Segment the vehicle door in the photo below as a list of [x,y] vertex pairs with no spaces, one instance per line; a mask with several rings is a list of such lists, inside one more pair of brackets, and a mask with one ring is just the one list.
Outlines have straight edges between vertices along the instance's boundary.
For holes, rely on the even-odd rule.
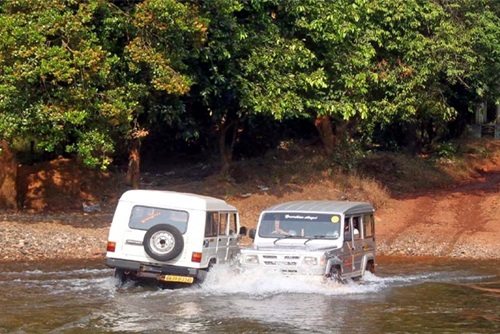
[[351,221],[353,229],[352,255],[353,257],[353,269],[352,267],[353,272],[357,272],[362,270],[361,266],[362,266],[364,252],[363,248],[364,244],[362,222],[362,216],[361,215],[357,216],[351,217]]
[[344,241],[342,249],[342,254],[343,274],[350,274],[353,269],[353,258],[354,244],[352,224],[352,217],[345,217],[344,222]]
[[207,212],[206,217],[206,222],[204,239],[203,246],[203,257],[202,262],[205,263],[205,259],[217,258],[218,229],[219,223],[219,212]]
[[229,217],[228,224],[229,227],[228,240],[227,254],[226,259],[230,261],[235,258],[238,253],[239,248],[238,247],[238,236],[239,238],[238,229],[238,220],[237,222],[238,217],[236,213],[229,213]]
[[375,253],[375,234],[374,217],[372,213],[370,214],[364,214],[363,217],[363,229],[364,233],[363,238],[364,236],[363,251],[366,252]]
[[219,213],[218,233],[217,242],[217,263],[226,261],[228,253],[228,248],[229,238],[228,234],[229,230],[229,223],[228,225],[229,213]]

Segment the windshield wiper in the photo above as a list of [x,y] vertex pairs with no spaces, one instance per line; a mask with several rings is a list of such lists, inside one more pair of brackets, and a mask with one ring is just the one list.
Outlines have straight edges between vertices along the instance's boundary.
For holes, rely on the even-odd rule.
[[307,239],[304,243],[304,245],[310,241],[312,240],[321,239],[328,238],[324,235],[318,235],[311,237]]
[[289,238],[293,238],[297,236],[294,235],[283,235],[285,236],[279,237],[272,243],[275,244],[276,244],[277,241]]

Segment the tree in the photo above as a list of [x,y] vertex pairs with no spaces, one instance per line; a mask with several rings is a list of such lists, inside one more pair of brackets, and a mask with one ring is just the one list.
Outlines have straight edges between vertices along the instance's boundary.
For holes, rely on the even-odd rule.
[[182,58],[203,41],[206,29],[203,21],[198,19],[196,9],[190,5],[171,0],[149,0],[139,3],[126,3],[119,7],[110,2],[98,0],[81,1],[71,0],[54,0],[49,7],[43,0],[15,0],[1,3],[0,15],[0,137],[9,139],[26,136],[37,138],[39,147],[49,151],[75,152],[87,165],[106,167],[111,161],[110,157],[116,144],[122,137],[130,141],[134,187],[137,187],[138,159],[140,138],[147,134],[147,130],[142,124],[147,122],[148,115],[167,110],[157,107],[161,102],[185,93],[189,90],[190,79],[182,73],[183,67]]
[[[471,36],[465,33],[468,28],[455,18],[446,3],[431,1],[388,1],[346,0],[334,1],[292,0],[277,3],[275,16],[282,40],[289,45],[300,44],[301,48],[295,46],[294,50],[306,50],[310,55],[308,61],[303,61],[289,72],[285,65],[287,61],[282,59],[272,62],[270,66],[284,70],[291,76],[307,75],[310,80],[305,82],[312,88],[297,81],[295,86],[274,85],[274,76],[250,77],[253,82],[267,89],[256,92],[252,100],[254,107],[271,109],[277,107],[280,101],[279,96],[293,95],[304,114],[314,117],[327,151],[331,152],[338,141],[348,120],[352,120],[362,129],[370,129],[374,123],[389,124],[402,121],[409,124],[408,132],[411,136],[417,130],[416,121],[449,120],[455,115],[455,110],[449,106],[446,96],[450,86],[459,83],[463,84],[470,78],[478,58],[468,40]],[[329,123],[331,117],[337,125],[332,134]],[[273,99],[264,98],[272,94]],[[262,50],[255,52],[261,54]]]
[[247,108],[242,102],[246,93],[245,87],[242,87],[241,80],[244,65],[254,48],[261,43],[269,31],[272,20],[269,15],[264,2],[244,2],[233,0],[223,0],[219,1],[195,1],[202,16],[209,22],[207,40],[198,54],[190,59],[190,65],[195,83],[190,94],[191,99],[187,102],[195,113],[201,131],[216,144],[220,159],[220,173],[224,176],[228,175],[233,153],[233,148],[240,132],[244,121],[250,114],[258,111]]
[[500,5],[495,1],[487,0],[473,1],[469,1],[463,0],[460,6],[447,5],[446,8],[454,22],[462,28],[461,38],[459,38],[459,42],[473,50],[472,55],[468,55],[468,59],[473,59],[473,65],[468,70],[469,74],[464,80],[459,82],[462,86],[472,92],[476,97],[476,101],[491,101],[498,105],[500,101]]
[[[126,39],[125,49],[110,47],[118,50],[121,61],[117,68],[114,89],[109,93],[119,96],[123,102],[113,109],[113,118],[122,120],[117,123],[122,125],[121,131],[129,142],[130,147],[128,177],[134,188],[138,188],[138,181],[141,139],[148,134],[147,124],[151,122],[157,122],[163,118],[173,118],[173,115],[164,115],[177,113],[183,108],[174,108],[176,96],[182,95],[188,92],[192,83],[189,77],[184,73],[186,69],[183,59],[200,47],[205,38],[206,28],[206,22],[200,18],[195,7],[190,5],[171,0],[148,0],[137,5],[129,12],[123,12],[125,16],[131,15],[123,35]],[[117,40],[120,46],[124,42]],[[163,117],[158,116],[163,113]],[[113,30],[112,26],[108,27]]]
[[0,8],[0,137],[7,139],[18,137],[30,137],[38,139],[38,146],[48,151],[57,151],[78,152],[86,163],[93,166],[100,164],[104,166],[110,162],[108,156],[113,150],[110,140],[110,134],[103,116],[101,90],[106,85],[111,67],[112,58],[102,47],[92,27],[93,14],[103,3],[96,1],[81,3],[77,1],[54,0],[49,7],[42,1],[15,0],[3,2]]

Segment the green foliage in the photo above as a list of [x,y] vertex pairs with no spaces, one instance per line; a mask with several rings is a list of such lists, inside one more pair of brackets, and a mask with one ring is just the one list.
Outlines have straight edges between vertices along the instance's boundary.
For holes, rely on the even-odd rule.
[[35,136],[40,139],[38,145],[51,152],[76,134],[75,130],[85,132],[99,124],[99,88],[105,84],[110,70],[108,59],[109,55],[101,46],[90,22],[94,13],[101,4],[95,0],[87,3],[58,0],[52,2],[51,6],[46,6],[44,1],[29,1],[20,0],[3,2],[0,18],[0,131],[2,138],[11,138],[15,136]]
[[452,84],[465,84],[472,77],[477,64],[477,57],[466,26],[451,13],[456,6],[449,8],[433,1],[363,0],[316,1],[302,0],[266,2],[269,20],[265,21],[267,34],[261,38],[250,53],[250,57],[242,62],[242,72],[238,79],[241,89],[239,98],[241,106],[250,111],[269,113],[280,119],[293,116],[307,117],[324,114],[347,120],[355,120],[366,135],[377,124],[390,124],[409,121],[432,122],[435,127],[444,127],[448,121],[455,117],[456,112],[448,103],[446,96]]
[[26,136],[37,138],[38,146],[48,151],[76,152],[89,165],[107,167],[116,142],[144,136],[148,131],[141,126],[140,116],[147,110],[155,110],[154,106],[159,103],[158,95],[177,95],[186,93],[191,83],[189,77],[178,71],[185,68],[181,59],[204,39],[205,23],[199,19],[194,8],[175,1],[150,0],[137,4],[128,13],[106,1],[96,0],[83,1],[69,0],[53,0],[49,7],[44,0],[12,0],[0,4],[0,137],[7,138]]
[[455,145],[453,143],[449,142],[444,142],[439,145],[437,152],[439,156],[445,158],[449,158],[453,156],[457,153],[457,149]]
[[333,153],[330,158],[333,167],[347,173],[350,172],[355,171],[358,165],[360,160],[365,157],[365,152],[360,142],[358,141],[351,140],[349,141],[345,141],[336,147]]
[[[446,138],[448,122],[464,111],[455,109],[450,100],[458,95],[469,105],[479,101],[498,102],[500,94],[500,6],[493,0],[432,1],[428,0],[270,0],[248,1],[226,0],[204,1],[147,0],[143,1],[69,0],[52,0],[49,7],[45,0],[11,0],[0,2],[0,138],[34,138],[40,150],[75,153],[89,165],[105,167],[110,162],[116,147],[145,136],[151,131],[172,133],[168,140],[181,140],[211,147],[218,138],[220,150],[231,149],[242,130],[238,126],[255,114],[279,121],[299,117],[310,119],[320,115],[331,115],[335,125],[346,119],[353,125],[349,135],[357,135],[362,143],[379,143],[384,147],[396,147],[404,135],[400,128],[408,124],[409,131],[420,130],[419,140],[429,146],[437,139]],[[360,149],[340,148],[339,159],[349,170]],[[451,148],[441,145],[442,154],[449,155]]]

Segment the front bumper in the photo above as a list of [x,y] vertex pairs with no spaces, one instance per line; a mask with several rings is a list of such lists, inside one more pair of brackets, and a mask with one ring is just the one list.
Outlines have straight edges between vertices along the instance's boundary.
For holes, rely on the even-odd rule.
[[206,276],[207,272],[206,270],[196,268],[180,267],[165,265],[160,266],[142,263],[135,261],[126,260],[110,258],[106,258],[105,265],[111,268],[120,269],[124,270],[137,277],[150,278],[161,280],[165,280],[165,276],[186,277],[190,277],[203,280]]
[[260,270],[274,272],[278,272],[284,275],[288,276],[292,275],[311,276],[325,276],[325,269],[321,267],[299,267],[277,266],[255,265],[240,264],[243,271],[256,270]]
[[[321,263],[319,259],[316,265],[308,265],[304,263],[304,257],[290,254],[268,254],[270,253],[263,254],[247,253],[245,254],[241,254],[240,261],[239,260],[241,269],[245,271],[252,270],[260,270],[274,272],[278,272],[284,275],[322,276],[325,276],[325,263]],[[245,256],[258,257],[258,263],[248,263]]]

